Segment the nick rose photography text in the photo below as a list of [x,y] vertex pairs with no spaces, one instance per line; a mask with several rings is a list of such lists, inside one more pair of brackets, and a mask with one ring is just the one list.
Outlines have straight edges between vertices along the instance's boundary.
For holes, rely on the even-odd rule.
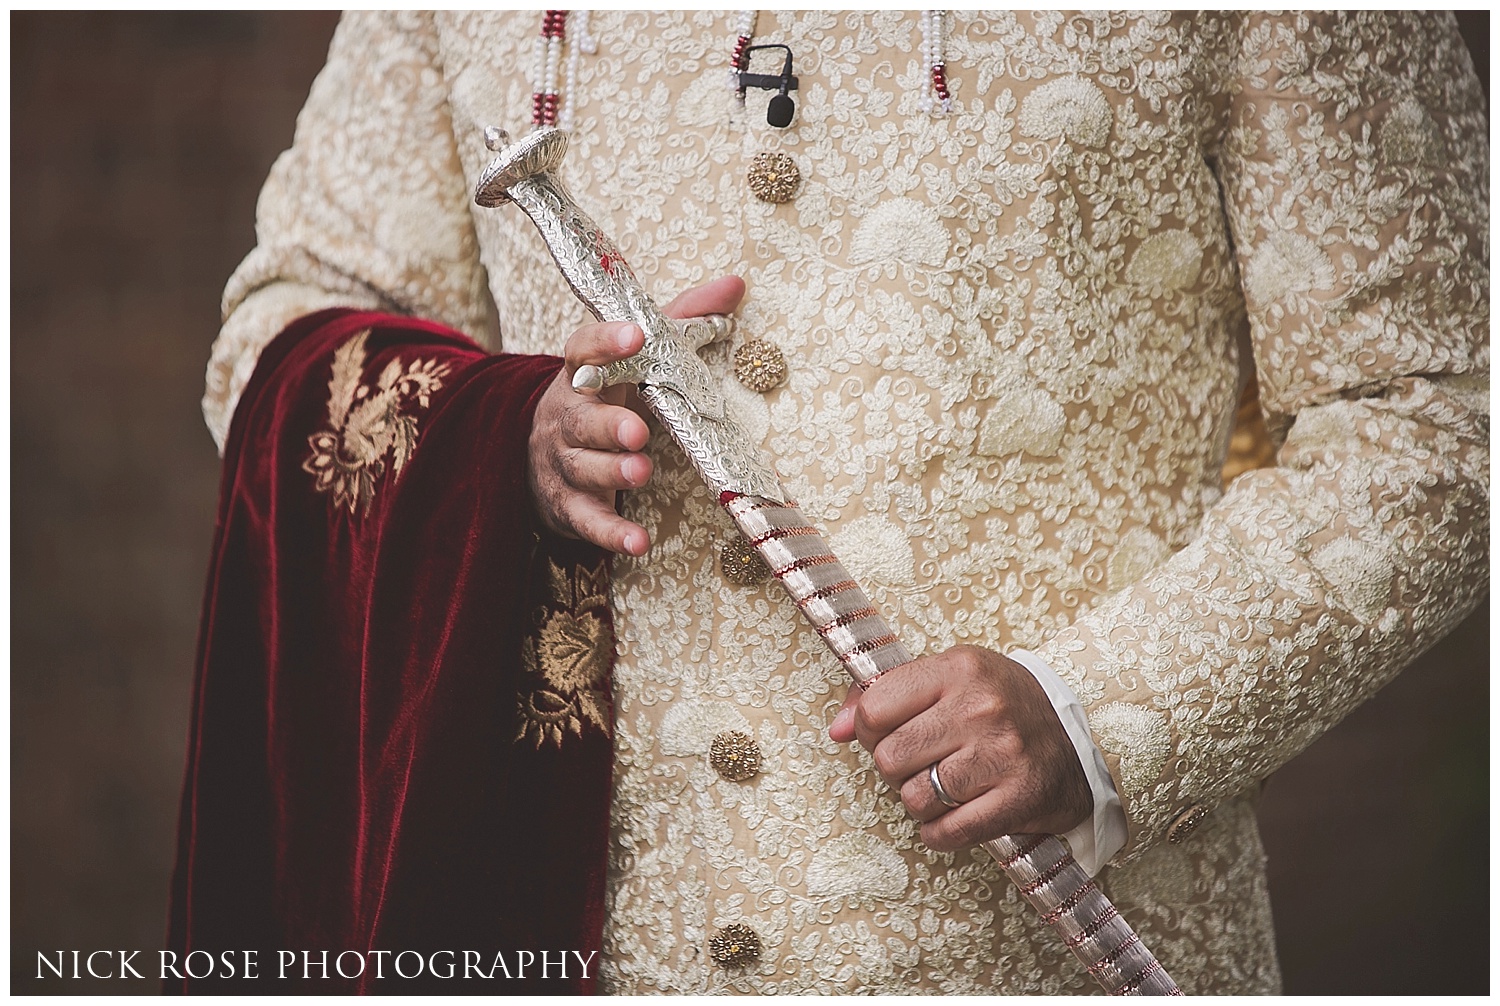
[[37,978],[148,978],[152,952],[157,956],[157,978],[279,978],[283,979],[356,978],[371,972],[377,979],[418,977],[499,979],[588,977],[597,952],[528,950],[493,952],[443,950],[424,953],[412,950],[275,951],[275,961],[264,960],[257,950],[221,951],[194,950],[181,957],[174,951],[107,950],[62,950],[37,953]]

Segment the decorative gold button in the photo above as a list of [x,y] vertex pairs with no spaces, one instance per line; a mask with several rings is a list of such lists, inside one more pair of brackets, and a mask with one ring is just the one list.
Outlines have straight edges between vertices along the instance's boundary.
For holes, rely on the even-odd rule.
[[744,586],[754,586],[764,582],[770,578],[771,572],[754,547],[741,536],[725,542],[721,547],[720,562],[723,577],[733,583]]
[[747,173],[747,180],[752,193],[760,200],[775,204],[785,203],[791,199],[800,181],[800,171],[792,158],[784,153],[762,152],[754,158]]
[[1168,833],[1168,841],[1173,844],[1181,843],[1192,834],[1199,824],[1208,815],[1208,809],[1200,804],[1196,804],[1181,813],[1170,827]]
[[736,350],[734,356],[734,372],[738,381],[751,390],[762,393],[770,391],[784,382],[787,375],[787,366],[784,354],[772,343],[759,339],[747,341]]
[[724,967],[740,967],[750,964],[759,958],[762,948],[760,939],[753,929],[742,923],[735,923],[724,927],[711,936],[709,942],[710,955],[715,962]]
[[759,773],[762,763],[762,756],[757,744],[748,734],[740,731],[725,731],[716,735],[712,742],[709,755],[710,763],[720,776],[731,782],[744,782]]

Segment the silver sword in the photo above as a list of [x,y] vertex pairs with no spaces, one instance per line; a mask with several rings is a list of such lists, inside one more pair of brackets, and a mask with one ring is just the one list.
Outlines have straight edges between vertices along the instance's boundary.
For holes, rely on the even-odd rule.
[[[641,397],[669,431],[735,523],[859,687],[866,688],[881,675],[913,660],[910,654],[832,552],[824,538],[787,497],[776,476],[726,410],[722,395],[697,350],[725,333],[705,318],[681,322],[667,318],[649,297],[614,244],[574,202],[555,173],[567,149],[567,134],[553,127],[540,128],[512,143],[507,133],[492,126],[484,132],[486,144],[496,155],[478,179],[474,201],[485,208],[515,202],[533,221],[574,293],[599,320],[633,322],[645,332],[644,346],[635,356],[601,367],[578,368],[574,387],[594,391],[620,383],[636,383]],[[1109,994],[1182,995],[1176,984],[1059,838],[1049,835],[1014,835],[983,842],[982,846]]]

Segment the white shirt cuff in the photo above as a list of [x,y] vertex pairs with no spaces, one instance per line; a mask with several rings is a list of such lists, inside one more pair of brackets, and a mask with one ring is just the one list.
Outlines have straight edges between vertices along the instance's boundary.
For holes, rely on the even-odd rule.
[[1125,845],[1128,838],[1126,820],[1121,801],[1101,752],[1093,741],[1082,704],[1075,692],[1038,656],[1024,649],[1012,649],[1006,655],[1026,668],[1044,689],[1073,745],[1092,791],[1094,807],[1093,815],[1071,831],[1061,836],[1068,844],[1076,861],[1092,878]]

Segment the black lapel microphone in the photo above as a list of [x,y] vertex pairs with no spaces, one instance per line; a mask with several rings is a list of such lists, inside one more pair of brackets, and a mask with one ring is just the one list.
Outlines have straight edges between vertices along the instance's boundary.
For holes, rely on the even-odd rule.
[[791,49],[783,44],[765,44],[747,47],[744,52],[747,66],[749,54],[759,50],[778,49],[785,51],[786,57],[781,75],[758,74],[741,71],[738,75],[738,85],[741,95],[749,87],[779,91],[770,100],[767,110],[767,123],[773,127],[784,128],[791,123],[795,110],[794,102],[788,91],[798,89],[798,79],[793,74],[793,58]]

